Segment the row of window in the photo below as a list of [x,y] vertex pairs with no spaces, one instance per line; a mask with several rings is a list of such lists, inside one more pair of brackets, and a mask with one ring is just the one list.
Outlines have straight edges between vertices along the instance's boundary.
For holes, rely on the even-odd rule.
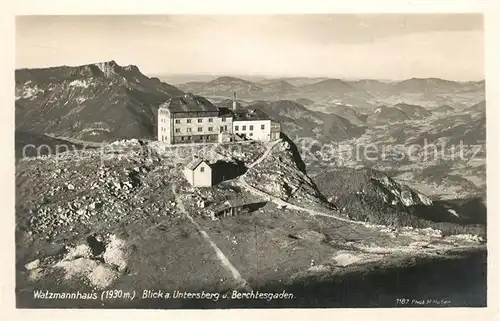
[[[227,125],[225,126],[221,126],[220,129],[222,131],[227,131]],[[254,126],[253,125],[249,125],[249,130],[252,131],[254,130]],[[198,132],[202,132],[203,131],[203,127],[198,127],[197,130]],[[175,131],[176,133],[180,133],[181,132],[181,128],[176,128]],[[246,125],[241,126],[241,128],[242,131],[246,131]],[[208,131],[212,132],[215,129],[212,127],[208,127]],[[239,126],[234,126],[235,131],[239,131],[240,130]],[[186,128],[186,132],[192,132],[192,129],[190,128]],[[166,131],[166,128],[161,126],[160,131]],[[265,129],[265,125],[263,123],[261,126],[261,130],[263,130]]]
[[[227,131],[227,125],[225,126],[221,126],[220,129],[222,131]],[[199,132],[203,132],[203,127],[198,127],[197,130]],[[177,133],[181,133],[181,128],[176,128],[175,131]],[[186,132],[190,133],[191,131],[192,133],[192,128],[186,128]],[[214,128],[212,127],[208,127],[208,131],[213,132],[214,130]]]
[[[190,141],[192,140],[192,136],[181,136],[180,139],[182,141]],[[210,138],[210,136],[196,136],[203,141],[211,139]]]
[[[247,126],[246,125],[242,125],[241,128],[242,131],[245,131]],[[249,125],[249,130],[252,131],[254,130],[254,126],[253,125]],[[239,131],[239,126],[235,125],[237,126],[234,126],[235,131]],[[264,130],[265,129],[265,125],[263,123],[261,126],[261,130]]]
[[[180,124],[181,123],[181,119],[176,119],[175,122],[176,124]],[[197,121],[198,123],[202,123],[203,121],[203,119],[202,118],[198,118]],[[186,123],[190,124],[191,122],[192,124],[192,119],[186,119]],[[208,118],[208,122],[213,122],[213,118]],[[221,118],[221,121],[224,122],[227,120],[225,118]]]

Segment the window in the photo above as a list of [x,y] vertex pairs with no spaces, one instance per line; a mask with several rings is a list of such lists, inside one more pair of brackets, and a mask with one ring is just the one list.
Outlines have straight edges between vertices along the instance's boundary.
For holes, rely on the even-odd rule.
[[176,133],[180,133],[180,129],[178,128],[176,128],[175,131]]
[[191,128],[187,128],[187,132],[191,132]]
[[211,136],[206,136],[206,139],[209,139],[210,137]]
[[200,172],[204,172],[204,170],[205,170],[203,166],[201,167],[200,168]]
[[224,122],[226,121],[225,118],[222,118],[221,121]]
[[191,123],[191,119],[187,119],[187,123]]
[[198,132],[200,132],[204,129],[202,127],[198,127]]
[[213,122],[213,119],[211,118],[208,119],[209,122]]
[[182,135],[181,140],[182,141],[184,141],[184,137]]
[[235,126],[235,131],[238,131],[239,130],[239,126]]
[[261,126],[261,130],[264,130],[265,129],[265,125],[263,123]]
[[227,131],[227,125],[225,125],[224,128],[225,131]]
[[244,124],[242,127],[243,132],[244,131],[246,130],[246,126]]
[[253,133],[249,133],[249,136],[253,136]]
[[208,127],[208,131],[213,131],[213,127]]
[[250,125],[249,127],[249,131],[250,129],[252,132],[253,128],[253,125]]
[[202,119],[200,118],[196,121],[198,121],[198,123],[202,123]]
[[176,119],[175,122],[176,124],[180,124],[180,120],[178,119]]

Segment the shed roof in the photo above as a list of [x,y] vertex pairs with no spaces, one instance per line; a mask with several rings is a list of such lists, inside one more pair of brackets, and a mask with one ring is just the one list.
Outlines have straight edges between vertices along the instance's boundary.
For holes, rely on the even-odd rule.
[[268,202],[266,201],[251,201],[235,198],[231,198],[219,204],[214,205],[214,206],[211,211],[218,212],[231,208],[236,207],[247,207],[258,204],[264,204]]
[[195,170],[200,164],[204,163],[208,166],[210,167],[210,164],[205,160],[201,158],[194,158],[194,159],[189,162],[189,163],[185,165],[185,167],[191,170]]

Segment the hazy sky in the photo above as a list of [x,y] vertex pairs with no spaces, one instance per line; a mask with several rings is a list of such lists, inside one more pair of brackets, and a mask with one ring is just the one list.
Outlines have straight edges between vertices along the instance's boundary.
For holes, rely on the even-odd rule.
[[457,80],[476,80],[484,78],[484,45],[483,20],[481,15],[466,14],[434,15],[365,15],[340,14],[336,15],[239,15],[223,16],[201,15],[147,16],[25,16],[16,18],[16,68],[67,65],[78,65],[102,61],[114,60],[121,65],[135,64],[146,74],[180,74],[203,73],[254,75],[324,76],[344,78],[362,78],[401,79],[415,77],[435,77]]

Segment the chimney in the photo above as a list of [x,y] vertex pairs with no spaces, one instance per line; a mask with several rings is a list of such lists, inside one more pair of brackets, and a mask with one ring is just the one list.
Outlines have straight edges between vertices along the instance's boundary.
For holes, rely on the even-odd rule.
[[236,110],[237,106],[236,99],[236,94],[237,93],[233,92],[233,96],[232,109],[235,110]]

